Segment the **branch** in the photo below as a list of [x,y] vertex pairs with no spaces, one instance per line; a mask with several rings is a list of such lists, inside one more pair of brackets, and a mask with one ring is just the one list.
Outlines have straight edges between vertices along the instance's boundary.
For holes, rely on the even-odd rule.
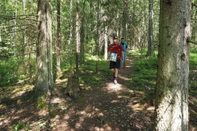
[[197,7],[197,3],[192,3],[192,7],[193,6]]
[[197,42],[190,40],[188,40],[188,42],[193,44],[197,45]]

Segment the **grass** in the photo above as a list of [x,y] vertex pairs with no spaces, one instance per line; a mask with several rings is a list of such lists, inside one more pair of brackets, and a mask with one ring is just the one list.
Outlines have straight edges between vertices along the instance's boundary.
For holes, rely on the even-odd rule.
[[[133,51],[128,53],[135,55],[136,55],[140,57],[141,58],[135,58],[134,61],[135,65],[133,69],[134,71],[134,72],[131,77],[132,77],[131,83],[133,87],[134,87],[138,90],[143,91],[148,89],[150,90],[154,90],[156,83],[157,64],[157,58],[156,56],[152,57],[143,57],[138,55],[142,52],[138,51]],[[190,62],[189,60],[190,67],[190,71],[189,84],[190,82],[189,93],[192,94],[197,95],[197,81],[196,83],[197,77],[197,50],[193,48],[190,52]],[[145,51],[143,51],[143,54],[145,54]]]
[[105,82],[110,75],[111,75],[111,71],[109,69],[109,63],[108,63],[100,57],[98,64],[98,71],[96,74],[96,58],[94,57],[87,57],[87,58],[84,64],[83,63],[80,67],[81,74],[80,75],[80,83],[91,85],[97,86]]
[[134,71],[134,72],[131,77],[132,77],[131,82],[132,86],[136,88],[138,90],[143,91],[147,89],[151,89],[151,90],[155,88],[156,80],[157,64],[157,58],[155,57],[143,57],[139,58],[135,58],[134,61],[135,65],[133,69]]

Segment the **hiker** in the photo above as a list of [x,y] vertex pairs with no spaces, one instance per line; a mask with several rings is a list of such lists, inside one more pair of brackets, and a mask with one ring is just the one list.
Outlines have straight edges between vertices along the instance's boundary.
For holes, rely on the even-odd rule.
[[121,63],[120,68],[122,68],[122,67],[126,68],[126,62],[127,48],[128,48],[127,44],[124,40],[124,38],[121,38],[121,40],[120,44],[122,45],[124,52],[123,62],[122,60],[121,62],[120,65]]
[[118,69],[120,69],[120,60],[124,61],[123,60],[123,58],[124,54],[122,45],[119,44],[118,39],[117,37],[114,37],[113,42],[113,44],[109,45],[108,50],[108,58],[110,61],[110,68],[113,74],[113,80],[114,84],[118,84],[117,83]]

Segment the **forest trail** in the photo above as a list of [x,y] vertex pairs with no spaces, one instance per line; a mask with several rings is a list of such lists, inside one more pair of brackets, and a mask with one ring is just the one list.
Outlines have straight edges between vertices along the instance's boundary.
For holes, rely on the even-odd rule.
[[[131,79],[133,64],[132,58],[130,56],[127,61],[127,68],[119,70],[118,84],[115,85],[112,81],[112,75],[110,75],[110,78],[106,78],[105,82],[98,86],[92,85],[87,85],[92,87],[81,91],[78,98],[74,99],[69,97],[64,93],[66,87],[60,86],[56,87],[51,100],[50,117],[50,122],[47,121],[48,117],[44,116],[42,111],[37,108],[36,104],[32,100],[32,90],[34,86],[26,84],[24,85],[19,84],[8,87],[3,88],[0,91],[1,94],[3,94],[0,103],[1,108],[0,109],[0,131],[17,131],[21,130],[38,131],[46,131],[48,127],[52,131],[140,131],[144,130],[148,131],[152,131],[153,123],[153,116],[154,108],[148,104],[144,100],[145,93],[137,90],[132,90],[132,87],[130,83]],[[92,77],[91,75],[87,77]]]
[[112,75],[108,78],[107,82],[97,87],[95,87],[90,91],[83,91],[80,95],[80,100],[78,100],[70,107],[68,112],[63,116],[61,116],[64,121],[57,119],[52,120],[54,124],[54,130],[63,131],[63,130],[67,131],[140,131],[144,130],[148,131],[152,131],[153,123],[153,117],[154,107],[147,104],[148,103],[141,104],[143,100],[144,96],[144,92],[136,91],[132,90],[132,85],[131,87],[130,83],[132,72],[133,62],[131,56],[127,61],[127,67],[119,71],[118,84],[114,84],[112,80]]

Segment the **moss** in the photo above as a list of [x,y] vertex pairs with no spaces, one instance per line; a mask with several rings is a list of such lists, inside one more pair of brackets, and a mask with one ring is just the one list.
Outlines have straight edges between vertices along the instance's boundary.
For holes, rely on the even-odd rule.
[[50,112],[49,111],[50,117],[54,117],[58,114],[57,111],[53,110],[52,110]]
[[38,96],[37,101],[37,108],[40,109],[47,109],[48,105],[47,107],[47,101],[46,96]]

